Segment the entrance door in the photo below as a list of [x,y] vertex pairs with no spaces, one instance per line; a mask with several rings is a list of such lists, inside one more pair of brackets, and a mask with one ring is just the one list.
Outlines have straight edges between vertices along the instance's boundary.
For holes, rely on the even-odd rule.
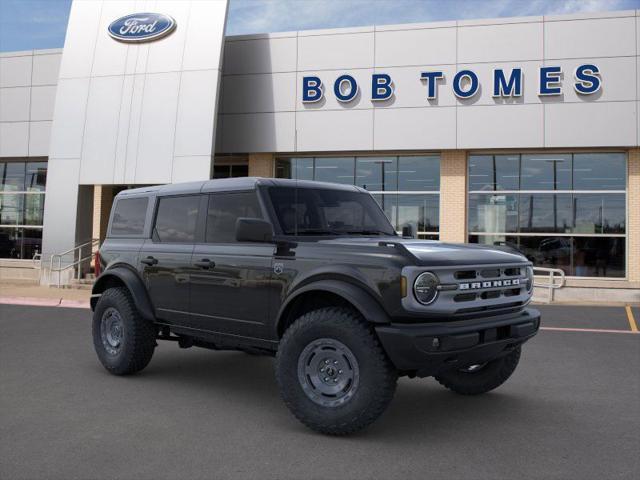
[[228,335],[261,338],[268,338],[268,314],[272,261],[275,249],[273,244],[251,243],[238,243],[235,239],[235,230],[236,220],[240,217],[263,218],[255,190],[247,192],[228,192],[209,195],[205,236],[205,243],[196,245],[192,256],[193,272],[191,276],[191,318],[195,327]]
[[200,199],[201,195],[159,197],[152,239],[146,241],[140,253],[140,266],[156,316],[162,322],[171,324],[184,325],[189,323],[189,303],[191,259],[194,247]]

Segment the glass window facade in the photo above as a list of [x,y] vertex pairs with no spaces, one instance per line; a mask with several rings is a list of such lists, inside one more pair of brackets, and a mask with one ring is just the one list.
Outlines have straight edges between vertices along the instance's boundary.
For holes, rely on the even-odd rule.
[[563,269],[567,275],[582,277],[626,277],[626,192],[627,176],[626,155],[622,153],[568,153],[558,154],[470,155],[469,162],[468,232],[470,242],[494,245],[508,245],[521,251],[537,266]]
[[0,258],[27,259],[32,259],[36,253],[41,252],[43,218],[47,169],[47,161],[2,161],[0,165]]
[[357,185],[370,191],[398,232],[409,225],[417,238],[438,239],[439,232],[440,157],[435,155],[421,156],[379,156],[278,158],[276,162],[276,177]]

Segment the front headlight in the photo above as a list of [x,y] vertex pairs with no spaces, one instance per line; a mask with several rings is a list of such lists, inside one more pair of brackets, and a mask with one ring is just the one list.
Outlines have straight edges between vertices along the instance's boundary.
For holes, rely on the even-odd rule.
[[527,267],[526,268],[526,284],[527,292],[530,293],[533,291],[534,281],[533,267],[529,266]]
[[426,272],[419,275],[415,281],[413,289],[414,290],[414,294],[418,302],[424,305],[428,305],[434,302],[438,293],[439,280],[437,276],[430,272]]

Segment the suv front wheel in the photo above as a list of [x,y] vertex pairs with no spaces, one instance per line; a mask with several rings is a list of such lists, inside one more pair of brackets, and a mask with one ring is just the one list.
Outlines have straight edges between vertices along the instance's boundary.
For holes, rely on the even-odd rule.
[[344,435],[363,429],[377,419],[385,410],[393,397],[397,381],[397,372],[386,356],[377,339],[358,314],[348,309],[331,307],[312,311],[298,318],[286,331],[281,341],[276,360],[276,378],[285,404],[300,421],[312,429],[325,434]]
[[120,287],[107,289],[100,297],[94,310],[92,328],[94,348],[102,365],[111,373],[117,375],[125,375],[137,372],[146,367],[152,357],[156,343],[156,329],[154,325],[140,315],[128,290]]

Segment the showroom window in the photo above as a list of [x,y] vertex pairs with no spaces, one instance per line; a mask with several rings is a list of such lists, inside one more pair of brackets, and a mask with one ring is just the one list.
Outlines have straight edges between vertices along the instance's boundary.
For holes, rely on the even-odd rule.
[[371,192],[397,231],[401,232],[404,227],[410,226],[416,237],[426,239],[438,239],[439,227],[440,157],[436,155],[425,155],[421,156],[371,156],[279,158],[276,162],[276,177],[329,182],[361,186]]
[[0,163],[0,258],[27,259],[32,259],[36,253],[41,253],[42,232],[47,166],[46,161],[6,161]]
[[535,154],[471,155],[469,161],[468,229],[470,242],[492,245],[507,245],[520,250],[537,266],[563,269],[567,275],[581,277],[626,277],[626,190],[627,176],[626,155],[622,153],[546,153]]

